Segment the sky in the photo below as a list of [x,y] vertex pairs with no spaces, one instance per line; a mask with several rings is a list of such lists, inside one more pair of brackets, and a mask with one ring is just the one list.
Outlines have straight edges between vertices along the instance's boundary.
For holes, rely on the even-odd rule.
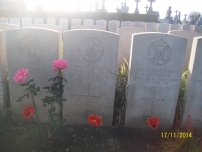
[[[28,0],[24,0],[25,3],[28,9],[33,10],[35,10],[36,6],[36,5],[40,4],[44,5],[44,10],[47,11],[76,11],[78,3],[80,4],[79,12],[80,11],[91,11],[89,10],[94,11],[95,9],[95,3],[98,1],[99,5],[100,4],[99,8],[101,8],[102,0]],[[184,19],[184,14],[188,14],[193,11],[202,13],[201,0],[155,0],[157,1],[152,4],[154,12],[155,11],[159,11],[161,19],[165,18],[168,7],[171,6],[172,8],[172,14],[173,18],[175,16],[175,12],[176,10],[181,12],[181,20]],[[116,12],[116,7],[120,8],[121,7],[121,3],[125,1],[125,0],[106,0],[105,4],[105,8],[106,8],[108,12]],[[150,6],[150,3],[146,0],[138,0],[140,1],[138,4],[139,11],[141,14],[145,14],[146,10],[144,7],[147,5]],[[133,13],[134,12],[136,7],[136,3],[135,0],[126,0],[126,4],[129,8],[129,13]]]

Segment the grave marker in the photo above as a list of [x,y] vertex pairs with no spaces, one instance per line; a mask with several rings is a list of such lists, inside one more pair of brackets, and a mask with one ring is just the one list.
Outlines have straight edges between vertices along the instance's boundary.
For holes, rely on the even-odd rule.
[[121,27],[120,26],[120,21],[116,20],[110,20],[112,21],[108,21],[108,31],[116,33],[117,28]]
[[147,22],[145,26],[145,28],[152,31],[153,32],[157,32],[157,23]]

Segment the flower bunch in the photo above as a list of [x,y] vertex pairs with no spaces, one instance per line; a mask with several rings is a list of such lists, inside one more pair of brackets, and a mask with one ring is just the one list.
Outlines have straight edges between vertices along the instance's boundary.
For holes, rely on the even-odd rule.
[[151,118],[147,118],[147,120],[146,121],[148,126],[152,129],[157,129],[160,122],[160,121],[157,117],[153,117]]
[[96,126],[102,126],[102,117],[97,115],[93,115],[91,113],[88,117],[88,121],[91,125]]

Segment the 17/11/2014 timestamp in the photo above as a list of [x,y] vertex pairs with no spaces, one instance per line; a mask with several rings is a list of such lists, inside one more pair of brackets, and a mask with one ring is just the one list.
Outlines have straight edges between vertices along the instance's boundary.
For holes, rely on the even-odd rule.
[[192,132],[163,132],[161,133],[162,137],[163,138],[192,138]]

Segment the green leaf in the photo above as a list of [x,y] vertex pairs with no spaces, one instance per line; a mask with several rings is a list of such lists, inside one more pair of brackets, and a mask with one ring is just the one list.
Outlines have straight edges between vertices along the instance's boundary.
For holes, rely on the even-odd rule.
[[25,96],[22,96],[18,98],[17,101],[18,102],[22,102],[22,101],[24,97]]
[[28,83],[33,82],[35,80],[33,79],[32,79],[27,82]]
[[46,104],[43,104],[43,107],[46,107]]
[[54,111],[55,113],[55,106],[51,109],[53,113]]
[[36,91],[40,91],[40,87],[38,87],[37,86]]

